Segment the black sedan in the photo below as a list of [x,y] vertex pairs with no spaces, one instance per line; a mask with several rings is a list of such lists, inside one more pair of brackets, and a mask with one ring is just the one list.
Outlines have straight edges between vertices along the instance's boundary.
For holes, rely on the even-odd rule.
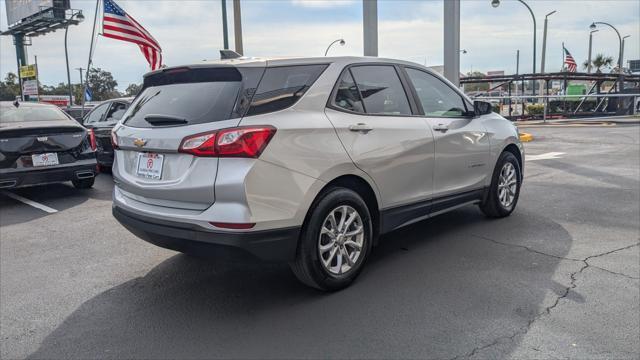
[[82,123],[86,128],[94,131],[97,143],[97,155],[98,163],[102,169],[109,170],[113,164],[114,156],[113,149],[111,143],[111,132],[113,128],[122,117],[134,98],[119,98],[106,101],[93,108],[83,119]]
[[50,183],[71,181],[76,188],[85,189],[93,186],[95,177],[98,173],[96,157],[96,140],[92,130],[87,130],[56,106],[47,104],[16,102],[0,102],[0,188],[10,188]]

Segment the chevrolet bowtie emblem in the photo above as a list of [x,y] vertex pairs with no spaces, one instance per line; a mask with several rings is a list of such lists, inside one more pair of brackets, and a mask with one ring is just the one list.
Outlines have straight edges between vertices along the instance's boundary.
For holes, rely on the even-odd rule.
[[138,147],[142,147],[146,145],[147,141],[143,139],[139,138],[136,138],[133,142],[134,145]]

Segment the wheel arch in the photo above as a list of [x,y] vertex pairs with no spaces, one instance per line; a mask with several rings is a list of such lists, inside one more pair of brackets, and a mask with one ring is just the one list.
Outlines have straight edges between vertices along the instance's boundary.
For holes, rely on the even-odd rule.
[[365,202],[369,210],[372,219],[374,246],[377,242],[378,236],[380,232],[380,221],[379,200],[373,187],[368,181],[357,175],[349,174],[340,176],[328,182],[319,192],[314,199],[305,216],[303,227],[307,224],[309,220],[316,203],[320,200],[325,193],[333,188],[341,187],[349,189],[357,193]]
[[513,154],[516,158],[518,160],[518,164],[520,168],[521,181],[524,176],[524,160],[521,152],[519,148],[516,144],[512,143],[510,143],[503,149],[501,153],[505,152],[509,152]]

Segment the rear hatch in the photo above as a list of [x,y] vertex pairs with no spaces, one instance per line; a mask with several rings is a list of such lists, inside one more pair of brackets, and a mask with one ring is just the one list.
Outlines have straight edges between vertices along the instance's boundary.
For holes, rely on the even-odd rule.
[[[82,152],[91,151],[88,137],[85,129],[74,121],[70,119],[58,109],[44,105],[23,104],[17,107],[11,104],[3,103],[0,115],[0,169],[16,169],[74,163]],[[41,159],[48,160],[42,164]],[[39,155],[50,155],[43,157]]]
[[206,67],[189,67],[171,68],[148,74],[145,78],[143,90],[124,115],[121,124],[115,127],[114,136],[118,149],[115,153],[116,161],[114,176],[123,195],[137,201],[151,205],[192,210],[204,210],[215,202],[214,188],[219,158],[212,156],[198,156],[178,151],[184,138],[197,134],[208,133],[221,129],[237,126],[251,98],[264,68],[260,67],[237,68],[232,66]]

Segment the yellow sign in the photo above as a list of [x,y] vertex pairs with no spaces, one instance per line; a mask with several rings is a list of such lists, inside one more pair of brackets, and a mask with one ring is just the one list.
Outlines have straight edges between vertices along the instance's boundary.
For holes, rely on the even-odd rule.
[[20,69],[20,74],[21,78],[35,78],[36,76],[37,70],[36,65],[27,65],[25,66],[21,66]]

